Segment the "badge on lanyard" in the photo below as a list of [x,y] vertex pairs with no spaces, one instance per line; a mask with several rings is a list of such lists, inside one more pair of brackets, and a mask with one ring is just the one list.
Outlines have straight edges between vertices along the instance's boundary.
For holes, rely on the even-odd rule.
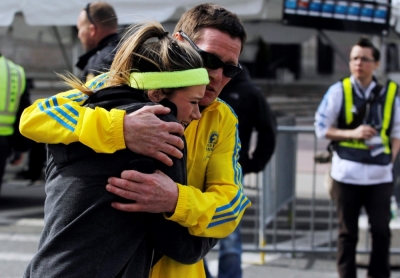
[[374,157],[384,152],[384,147],[383,142],[381,137],[377,135],[376,135],[371,138],[372,139],[366,140],[364,141],[367,146],[368,146],[371,156]]

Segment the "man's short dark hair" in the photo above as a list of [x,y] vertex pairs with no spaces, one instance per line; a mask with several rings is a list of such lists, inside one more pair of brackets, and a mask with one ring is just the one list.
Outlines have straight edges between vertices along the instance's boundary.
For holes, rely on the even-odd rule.
[[246,40],[247,35],[243,25],[238,16],[219,5],[206,3],[208,4],[201,4],[196,6],[184,13],[176,25],[175,32],[182,31],[186,34],[195,42],[200,39],[199,29],[210,27],[229,34],[233,38],[239,38],[241,41],[241,50],[242,50]]
[[372,50],[372,54],[375,61],[379,61],[380,59],[380,52],[373,44],[370,40],[370,39],[364,36],[363,35],[355,45],[359,46],[363,48],[369,48]]
[[105,29],[117,29],[118,27],[118,23],[116,14],[114,8],[109,4],[105,2],[92,2],[94,3],[90,3],[89,9],[90,15],[93,20],[95,25],[98,27]]

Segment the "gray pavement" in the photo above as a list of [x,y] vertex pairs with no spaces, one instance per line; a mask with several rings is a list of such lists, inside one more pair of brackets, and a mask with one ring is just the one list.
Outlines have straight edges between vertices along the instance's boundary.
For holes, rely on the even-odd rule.
[[[255,257],[260,255],[256,253],[244,253],[242,257],[243,261],[242,265],[244,278],[263,278],[267,277],[288,278],[334,278],[338,277],[336,272],[335,259],[333,256],[325,255],[297,254],[295,258],[288,254],[272,254],[266,255],[266,261],[263,263]],[[207,257],[211,274],[215,276],[217,273],[217,263],[218,253],[212,250]],[[361,267],[357,269],[357,277],[362,278],[366,277],[367,270]],[[400,278],[400,270],[396,269],[397,270],[392,270],[391,277]]]

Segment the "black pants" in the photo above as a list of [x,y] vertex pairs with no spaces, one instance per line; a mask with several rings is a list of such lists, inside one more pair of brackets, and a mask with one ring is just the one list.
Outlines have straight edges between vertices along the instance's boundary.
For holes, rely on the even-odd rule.
[[361,208],[364,206],[368,215],[368,219],[372,238],[372,248],[368,270],[368,276],[376,278],[390,277],[389,253],[391,232],[389,227],[390,217],[390,200],[393,190],[393,183],[388,183],[364,186],[347,184],[341,183],[334,180],[333,183],[332,193],[336,204],[339,224],[338,239],[337,268],[341,278],[356,278],[356,265],[355,261],[356,249],[358,238],[358,220]]
[[40,143],[32,142],[31,151],[30,149],[29,157],[27,174],[26,178],[31,180],[34,181],[40,179],[46,160],[46,146],[44,143]]
[[1,190],[2,181],[4,174],[7,162],[7,158],[11,155],[12,149],[11,140],[9,136],[0,136],[0,188]]

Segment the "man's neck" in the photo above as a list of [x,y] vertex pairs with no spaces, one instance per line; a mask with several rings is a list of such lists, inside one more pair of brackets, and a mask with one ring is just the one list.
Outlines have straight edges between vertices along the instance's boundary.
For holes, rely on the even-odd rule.
[[114,31],[110,30],[108,31],[104,31],[98,34],[98,35],[95,40],[96,42],[95,47],[94,47],[91,49],[87,51],[89,51],[97,47],[103,39],[104,39],[109,36],[117,33],[117,31]]
[[362,87],[364,89],[368,88],[368,87],[371,83],[373,81],[373,77],[371,75],[371,77],[363,79],[356,79],[358,82]]

